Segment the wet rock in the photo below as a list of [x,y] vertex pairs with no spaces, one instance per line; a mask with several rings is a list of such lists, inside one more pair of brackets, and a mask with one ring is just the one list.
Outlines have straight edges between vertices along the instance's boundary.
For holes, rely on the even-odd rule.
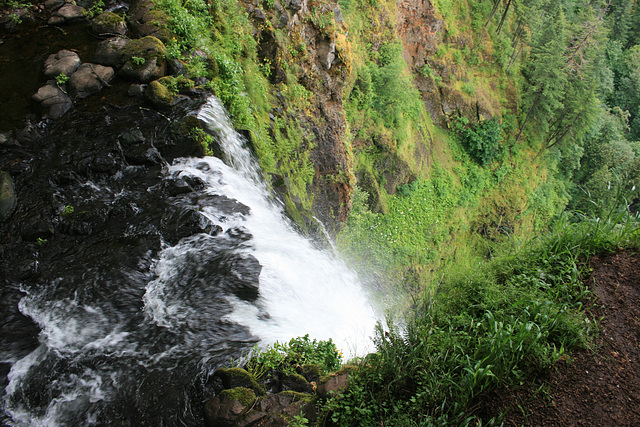
[[246,409],[253,405],[256,399],[255,393],[251,390],[246,388],[239,387],[234,389],[225,390],[205,404],[205,421],[208,426],[216,427],[237,426],[236,421],[242,416]]
[[62,74],[70,77],[78,68],[82,62],[79,56],[74,52],[67,50],[61,50],[55,54],[50,55],[45,61],[44,66],[44,75],[48,78],[52,78]]
[[259,295],[259,277],[262,267],[257,259],[250,255],[244,255],[224,260],[220,265],[220,270],[225,273],[222,282],[222,286],[234,294],[240,299],[248,301],[255,301]]
[[98,36],[107,36],[122,35],[126,34],[127,28],[125,20],[117,14],[112,12],[104,12],[91,20],[91,31]]
[[135,97],[140,96],[144,94],[147,87],[147,85],[143,84],[131,84],[127,92],[128,96]]
[[131,164],[138,165],[151,165],[161,163],[161,158],[160,154],[144,136],[139,128],[134,129],[124,133],[118,138],[118,144],[122,154],[127,161]]
[[126,44],[121,51],[123,55],[124,64],[119,72],[124,77],[136,81],[144,83],[148,83],[165,75],[166,69],[166,47],[157,37],[148,36],[141,39],[133,40]]
[[124,62],[122,59],[123,55],[122,50],[129,40],[122,37],[114,37],[100,42],[96,47],[96,51],[94,59],[94,62],[107,66],[116,67],[121,67]]
[[50,218],[44,213],[40,213],[35,216],[29,219],[30,222],[24,227],[24,232],[22,236],[24,240],[31,241],[36,241],[39,239],[47,239],[53,236],[54,228]]
[[14,211],[17,204],[17,199],[13,180],[9,174],[4,171],[0,171],[0,221],[4,221],[8,219]]
[[0,135],[0,147],[4,147],[19,146],[19,144],[17,140],[13,137],[13,133],[11,131],[7,132],[1,132]]
[[71,98],[62,90],[55,83],[51,83],[39,88],[37,92],[31,98],[40,103],[43,109],[43,116],[53,119],[58,119],[63,115],[71,108],[72,104]]
[[71,76],[68,82],[72,96],[81,99],[96,93],[109,84],[115,74],[113,68],[96,64],[86,63],[79,67],[77,71]]
[[79,6],[69,3],[65,3],[62,7],[52,14],[52,17],[48,21],[48,25],[59,25],[64,23],[68,23],[82,20],[86,18],[86,10]]

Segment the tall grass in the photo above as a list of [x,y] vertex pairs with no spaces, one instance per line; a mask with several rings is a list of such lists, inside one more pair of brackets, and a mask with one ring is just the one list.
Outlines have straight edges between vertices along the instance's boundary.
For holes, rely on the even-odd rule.
[[401,327],[390,320],[385,327],[379,325],[375,339],[377,351],[360,361],[360,369],[352,373],[350,389],[327,402],[325,422],[335,425],[382,425],[389,426],[482,424],[476,413],[476,404],[481,395],[498,387],[526,383],[557,361],[563,354],[588,345],[598,326],[584,313],[583,306],[591,297],[585,281],[589,259],[593,254],[606,253],[622,248],[640,248],[640,217],[630,212],[624,199],[619,199],[618,206],[594,217],[569,212],[559,218],[549,232],[528,242],[514,252],[507,252],[472,268],[452,268],[424,294],[415,311]]

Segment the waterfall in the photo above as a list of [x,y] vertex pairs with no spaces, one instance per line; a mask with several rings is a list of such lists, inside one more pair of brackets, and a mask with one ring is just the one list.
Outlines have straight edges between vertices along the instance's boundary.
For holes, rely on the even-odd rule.
[[[195,212],[198,231],[172,244],[166,244],[155,259],[139,259],[137,269],[122,271],[114,276],[91,276],[92,269],[36,286],[24,286],[18,309],[40,327],[39,346],[26,356],[19,357],[0,351],[0,362],[12,364],[1,403],[8,424],[17,426],[100,425],[118,420],[132,424],[195,424],[201,414],[202,386],[214,369],[246,353],[256,341],[262,346],[308,334],[313,339],[332,339],[345,355],[362,355],[373,349],[371,340],[377,316],[359,279],[332,251],[323,251],[296,230],[262,179],[261,172],[241,136],[234,131],[219,100],[211,97],[197,115],[219,142],[226,156],[225,161],[213,157],[176,159],[167,169],[161,181],[179,188],[166,201],[187,216]],[[136,216],[153,215],[153,206],[122,189],[120,180],[111,188],[101,188],[99,183],[90,183],[91,190],[114,199],[111,203],[127,203]],[[157,226],[149,224],[144,236],[157,234]],[[123,250],[118,239],[112,251]],[[121,239],[136,231],[127,229]],[[151,193],[157,185],[144,190]]]

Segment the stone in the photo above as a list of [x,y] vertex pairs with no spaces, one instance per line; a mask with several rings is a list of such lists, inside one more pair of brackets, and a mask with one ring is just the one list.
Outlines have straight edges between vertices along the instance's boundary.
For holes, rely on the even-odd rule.
[[222,382],[223,388],[229,389],[241,387],[253,390],[256,393],[261,395],[265,394],[264,390],[253,377],[249,372],[244,369],[238,368],[232,368],[228,369],[224,368],[220,368],[214,372],[214,381],[219,378]]
[[255,402],[256,398],[255,393],[251,390],[246,388],[239,387],[232,389],[223,391],[217,396],[205,403],[205,421],[207,426],[218,427],[235,426],[237,421],[243,414],[243,412]]
[[48,22],[49,25],[59,25],[59,24],[77,21],[84,19],[86,19],[86,13],[85,9],[79,6],[69,3],[65,3],[61,8],[54,12]]
[[71,98],[54,83],[52,84],[48,84],[38,89],[38,91],[31,98],[40,103],[45,110],[43,115],[52,119],[56,119],[62,116],[71,108],[72,104]]
[[292,390],[298,392],[309,393],[313,393],[313,387],[302,375],[296,374],[284,374],[281,383],[282,381],[283,390]]
[[45,61],[44,66],[44,73],[45,77],[50,78],[63,74],[70,76],[75,72],[82,63],[80,57],[74,52],[67,50],[61,50],[55,54],[51,54]]
[[260,401],[257,405],[260,411],[267,413],[276,413],[284,411],[287,407],[293,403],[294,397],[289,395],[281,394],[269,394],[260,400]]
[[98,36],[126,35],[127,27],[125,20],[117,14],[112,12],[104,12],[91,20],[91,31]]
[[322,398],[327,398],[345,389],[348,385],[348,373],[336,375],[329,378],[329,380],[317,386],[317,394]]
[[290,0],[287,4],[287,8],[295,13],[301,10],[303,6],[303,1],[305,0]]
[[59,9],[63,4],[64,6],[64,0],[46,0],[44,4],[46,9],[48,10],[52,10]]
[[99,43],[96,47],[96,52],[94,58],[94,62],[102,65],[114,67],[120,67],[124,64],[122,50],[128,42],[128,40],[122,37],[113,37]]
[[167,87],[162,84],[159,80],[155,80],[150,83],[146,88],[144,93],[147,100],[154,106],[158,108],[168,108],[175,104],[177,98],[171,93]]
[[146,139],[138,127],[120,135],[118,139],[118,145],[125,160],[131,164],[138,165],[151,165],[161,163],[161,155],[155,148],[150,141]]
[[139,37],[154,36],[166,43],[170,41],[172,37],[172,33],[168,30],[170,18],[165,12],[155,9],[154,0],[139,0],[132,3],[128,13],[129,21],[132,27]]
[[11,216],[17,205],[17,199],[13,180],[9,174],[4,171],[0,171],[0,221],[5,221]]
[[143,84],[131,84],[129,88],[128,89],[127,94],[128,96],[135,97],[140,96],[144,94],[147,87],[147,85]]
[[167,63],[166,58],[166,47],[157,37],[148,36],[141,39],[133,40],[126,44],[121,51],[124,64],[119,72],[123,77],[143,83],[148,83],[165,75]]
[[77,71],[70,77],[68,83],[72,97],[82,99],[100,91],[105,86],[107,86],[114,76],[115,73],[112,67],[108,67],[97,64],[85,63],[79,67]]
[[255,8],[251,14],[252,17],[257,21],[261,22],[265,22],[266,21],[266,17],[265,12],[258,8]]

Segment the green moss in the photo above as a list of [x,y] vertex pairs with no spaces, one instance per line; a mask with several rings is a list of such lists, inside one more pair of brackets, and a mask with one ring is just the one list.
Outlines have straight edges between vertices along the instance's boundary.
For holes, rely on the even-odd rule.
[[121,22],[124,22],[124,18],[117,14],[112,12],[105,12],[95,17],[93,21],[97,24],[102,25],[112,25],[117,24]]
[[300,401],[308,403],[315,403],[318,399],[317,395],[313,395],[305,393],[293,391],[294,390],[287,390],[289,391],[284,391],[278,394],[294,397],[294,401]]
[[[148,61],[155,59],[161,61],[166,59],[167,55],[167,49],[163,42],[158,38],[151,36],[147,36],[143,38],[132,40],[129,42],[122,48],[121,53],[127,63],[135,69],[140,68]],[[131,60],[134,57],[139,58],[143,58],[144,62]]]
[[145,97],[153,104],[159,107],[169,107],[174,104],[175,97],[173,93],[159,80],[155,80],[150,83],[145,91]]
[[256,399],[256,395],[253,390],[247,388],[241,387],[235,387],[237,388],[223,390],[220,394],[221,399],[225,399],[236,400],[240,402],[245,407],[253,405]]

